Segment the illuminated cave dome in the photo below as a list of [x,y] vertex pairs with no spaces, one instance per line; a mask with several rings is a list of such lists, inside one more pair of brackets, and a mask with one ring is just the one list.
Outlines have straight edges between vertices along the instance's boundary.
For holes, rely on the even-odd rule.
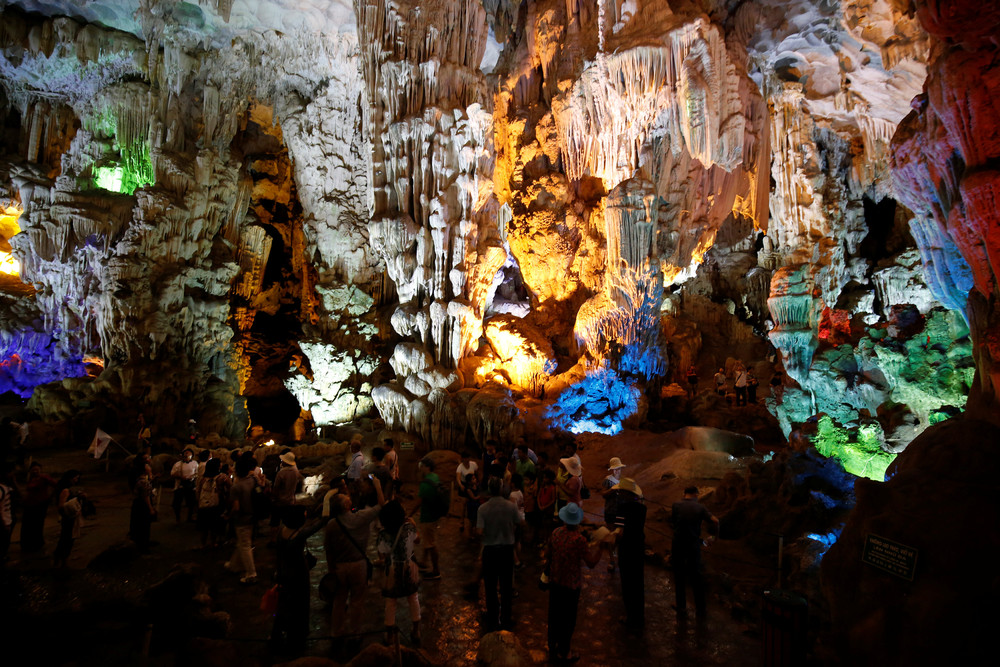
[[[999,415],[1000,131],[1000,7],[970,0],[629,0],[624,2],[459,0],[245,1],[7,0],[0,12],[0,390],[13,389],[12,404],[52,424],[99,413],[127,425],[143,410],[158,433],[184,438],[187,418],[196,418],[201,433],[241,443],[251,422],[282,440],[306,441],[359,429],[424,448],[459,449],[526,436],[544,444],[569,432],[673,431],[687,425],[750,432],[770,449],[817,451],[878,490],[919,434],[955,421]],[[758,405],[744,407],[733,383],[741,365],[757,373]],[[717,394],[712,377],[721,367],[727,380]]]

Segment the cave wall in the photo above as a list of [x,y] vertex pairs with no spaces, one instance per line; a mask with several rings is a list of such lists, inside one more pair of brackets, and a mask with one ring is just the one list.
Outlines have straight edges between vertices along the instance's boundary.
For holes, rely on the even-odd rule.
[[[974,344],[975,378],[965,414],[931,427],[913,440],[891,465],[884,485],[858,479],[856,508],[823,563],[823,588],[830,605],[832,625],[841,654],[889,665],[946,661],[986,665],[994,660],[993,649],[979,637],[998,620],[991,599],[997,589],[993,554],[997,547],[997,460],[995,446],[998,436],[997,381],[997,237],[998,145],[1000,74],[996,36],[1000,31],[1000,9],[993,3],[918,0],[912,8],[932,39],[926,83],[891,140],[893,179],[898,196],[915,215],[910,225],[920,249],[930,289],[944,302],[963,304]],[[918,562],[911,577],[894,576],[864,563],[859,557],[871,535],[881,536],[915,550]]]
[[[61,419],[94,402],[113,405],[126,422],[144,409],[148,420],[167,430],[197,416],[202,430],[240,438],[248,426],[245,397],[263,396],[346,421],[372,412],[370,383],[381,362],[365,348],[380,327],[373,324],[375,299],[383,288],[379,260],[366,249],[366,143],[360,125],[360,75],[346,63],[357,56],[355,35],[300,26],[288,36],[275,30],[243,32],[220,50],[202,35],[200,17],[153,6],[139,12],[135,35],[67,19],[7,12],[4,23],[4,102],[20,120],[20,143],[6,146],[7,207],[19,214],[12,244],[21,262],[20,279],[37,289],[31,296],[4,299],[14,326],[4,328],[4,358],[19,360],[9,383],[23,395],[34,393],[29,406],[45,419]],[[99,378],[43,385],[50,380],[82,375],[84,358],[98,361],[105,367]],[[334,372],[339,381],[314,388],[314,375]],[[339,351],[360,338],[361,349]]]
[[[904,179],[890,177],[890,140],[922,86],[937,43],[920,25],[914,4],[897,0],[761,2],[410,2],[381,0],[295,8],[276,0],[258,3],[142,3],[132,13],[97,2],[48,7],[47,17],[6,8],[0,69],[5,108],[4,207],[21,215],[2,234],[23,266],[1,295],[3,375],[48,419],[66,418],[82,405],[127,396],[133,409],[155,406],[163,426],[195,414],[207,429],[238,437],[248,425],[246,402],[282,413],[273,424],[331,425],[379,415],[388,427],[444,446],[521,432],[519,413],[538,406],[562,428],[614,431],[645,416],[648,399],[697,360],[712,368],[741,357],[764,364],[771,344],[789,378],[767,403],[786,434],[821,413],[848,438],[863,439],[887,459],[927,425],[962,408],[973,368],[966,322],[990,317],[987,307],[965,309],[965,296],[984,266]],[[84,359],[104,364],[98,379],[85,377]]]

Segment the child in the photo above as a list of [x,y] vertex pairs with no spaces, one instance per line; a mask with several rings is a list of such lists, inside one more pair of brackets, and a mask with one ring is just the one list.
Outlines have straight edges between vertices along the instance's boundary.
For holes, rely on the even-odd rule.
[[548,540],[549,535],[553,527],[556,508],[557,489],[555,485],[555,472],[547,468],[542,471],[542,478],[538,489],[537,504],[540,517],[540,531],[536,538],[538,547],[543,546]]
[[478,509],[481,503],[479,492],[478,480],[475,473],[470,473],[465,476],[461,489],[465,502],[465,518],[468,522],[470,527],[469,534],[469,539],[475,539],[475,530],[477,523]]

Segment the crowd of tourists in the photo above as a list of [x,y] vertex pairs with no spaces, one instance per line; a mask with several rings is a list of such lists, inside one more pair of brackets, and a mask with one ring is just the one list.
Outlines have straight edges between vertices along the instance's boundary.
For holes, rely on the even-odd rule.
[[[225,460],[213,457],[209,450],[184,449],[169,471],[173,522],[193,523],[200,535],[199,549],[234,546],[225,568],[239,576],[241,584],[272,583],[261,602],[274,616],[271,648],[283,654],[302,654],[309,634],[310,596],[317,593],[330,603],[330,634],[343,650],[356,650],[372,628],[363,627],[364,602],[375,586],[382,587],[385,641],[395,643],[401,639],[396,613],[401,603],[408,609],[410,645],[422,644],[419,592],[422,582],[441,579],[438,527],[449,514],[459,522],[459,531],[479,550],[474,588],[484,587],[483,631],[514,630],[514,573],[529,553],[544,563],[540,585],[549,591],[548,648],[551,661],[570,664],[579,658],[571,649],[583,581],[583,567],[595,568],[607,554],[608,570],[621,576],[623,629],[640,634],[645,625],[644,570],[646,508],[642,492],[619,457],[612,457],[593,490],[584,481],[583,465],[572,440],[565,442],[557,456],[530,448],[522,437],[509,448],[490,440],[480,452],[463,451],[457,468],[442,471],[431,456],[419,461],[416,504],[399,497],[400,465],[392,440],[385,440],[364,457],[360,434],[351,441],[346,469],[315,504],[302,493],[304,478],[291,449],[280,450],[276,467],[263,468],[251,451],[235,452]],[[22,507],[21,553],[43,550],[43,528],[48,506],[54,502],[60,520],[60,536],[53,555],[54,566],[65,568],[89,503],[80,487],[81,473],[72,469],[56,479],[32,462],[22,495],[10,479],[0,480],[0,515],[3,519],[4,557],[10,538],[14,503]],[[684,584],[693,587],[697,616],[704,618],[704,588],[699,557],[703,522],[718,522],[697,501],[697,489],[687,489],[684,501],[674,505],[675,537],[674,545],[678,614],[685,614]],[[132,496],[128,535],[142,554],[158,546],[150,534],[160,506],[157,490],[165,485],[156,475],[148,448],[136,455],[126,477]],[[317,591],[311,591],[310,572],[316,563],[305,542],[322,530],[327,571]],[[254,557],[254,542],[263,540],[275,550],[275,572],[260,580]],[[594,511],[585,522],[584,500],[603,500],[603,514]]]
[[[726,368],[720,367],[712,378],[713,387],[716,394],[726,400],[729,405],[740,407],[758,404],[757,392],[760,383],[753,368],[749,368],[741,361],[737,361],[733,367],[731,373],[727,373]],[[699,378],[696,366],[692,364],[686,372],[685,377],[687,386],[686,391],[688,398],[694,398],[698,390]],[[780,372],[776,372],[771,381],[772,392],[782,383]]]

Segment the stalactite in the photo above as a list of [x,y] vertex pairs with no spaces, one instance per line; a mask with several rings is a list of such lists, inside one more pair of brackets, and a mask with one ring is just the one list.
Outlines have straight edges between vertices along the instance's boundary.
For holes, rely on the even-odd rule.
[[576,181],[588,173],[603,178],[609,188],[630,177],[638,165],[638,148],[654,130],[670,137],[683,137],[688,151],[706,166],[717,164],[731,171],[742,157],[743,137],[742,105],[738,93],[738,79],[725,51],[724,41],[716,28],[700,20],[669,32],[667,44],[661,47],[642,46],[598,58],[595,64],[586,69],[568,97],[555,101],[562,140],[561,151],[568,177]]

